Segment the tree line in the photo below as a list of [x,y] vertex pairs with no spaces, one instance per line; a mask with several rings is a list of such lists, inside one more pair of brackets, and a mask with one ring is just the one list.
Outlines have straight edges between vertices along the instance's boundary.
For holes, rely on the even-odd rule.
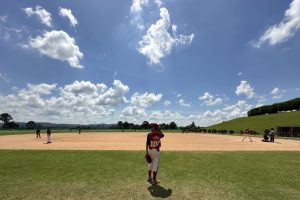
[[[147,121],[143,121],[143,123],[141,124],[136,124],[125,121],[126,122],[120,121],[116,124],[108,125],[107,128],[110,129],[122,129],[122,130],[126,129],[145,130],[150,128],[150,123]],[[2,128],[19,128],[19,124],[13,121],[13,117],[8,113],[2,113],[0,116],[0,121],[4,122],[3,123]],[[177,124],[174,122],[169,123],[171,124],[165,123],[160,124],[160,128],[165,130],[168,129],[178,129]],[[25,127],[29,129],[41,128],[43,127],[39,124],[33,121],[28,121],[25,125]],[[85,128],[90,129],[90,127],[85,125],[81,126],[78,126],[77,129],[80,128]]]
[[288,101],[277,103],[275,103],[271,105],[267,105],[251,109],[252,110],[248,111],[248,116],[252,116],[268,114],[272,114],[280,112],[292,111],[296,110],[300,110],[300,98],[296,98]]
[[[138,124],[130,123],[126,121],[125,122],[121,121],[119,121],[116,128],[124,130],[125,129],[133,129],[137,130],[137,129],[141,130],[145,130],[150,128],[150,123],[147,121],[143,121],[142,124]],[[170,129],[178,129],[177,124],[175,122],[171,122],[170,124],[165,123],[159,124],[161,129],[165,129],[163,130]]]

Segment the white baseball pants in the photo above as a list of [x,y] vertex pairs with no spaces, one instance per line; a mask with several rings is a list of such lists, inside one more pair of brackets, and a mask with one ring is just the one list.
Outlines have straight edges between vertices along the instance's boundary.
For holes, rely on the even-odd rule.
[[159,151],[156,149],[152,149],[148,151],[148,152],[152,159],[152,161],[149,165],[148,170],[151,171],[157,172],[158,171],[158,167],[160,155],[160,151]]

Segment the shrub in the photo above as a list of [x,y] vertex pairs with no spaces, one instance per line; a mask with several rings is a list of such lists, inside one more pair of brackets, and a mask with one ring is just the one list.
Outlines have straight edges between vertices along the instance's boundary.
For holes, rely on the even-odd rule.
[[234,130],[230,130],[229,133],[232,134],[234,133]]

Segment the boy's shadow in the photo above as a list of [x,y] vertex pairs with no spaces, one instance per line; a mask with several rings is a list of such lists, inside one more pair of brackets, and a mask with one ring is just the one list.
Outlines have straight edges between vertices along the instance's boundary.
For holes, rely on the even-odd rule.
[[171,196],[172,192],[172,190],[170,189],[166,189],[163,187],[159,185],[150,185],[152,186],[148,187],[148,189],[150,193],[153,197],[157,197],[166,198],[170,196]]

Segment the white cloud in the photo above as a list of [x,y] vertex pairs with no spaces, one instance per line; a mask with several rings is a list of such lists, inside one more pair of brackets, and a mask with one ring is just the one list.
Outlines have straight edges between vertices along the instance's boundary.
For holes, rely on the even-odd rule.
[[226,106],[225,108],[221,109],[217,109],[213,111],[208,110],[205,112],[201,114],[197,115],[191,115],[188,117],[189,121],[193,121],[201,126],[206,126],[222,122],[223,121],[227,121],[235,118],[247,116],[247,112],[254,106],[248,104],[246,101],[238,101],[238,102],[232,105]]
[[129,91],[129,87],[128,86],[123,84],[122,82],[118,80],[114,80],[113,86],[115,87],[111,88],[107,89],[109,90],[105,90],[105,85],[98,84],[97,87],[101,89],[99,90],[103,92],[98,96],[97,101],[97,105],[107,105],[116,106],[124,103],[127,102],[126,97],[125,99],[125,94]]
[[207,92],[206,92],[202,95],[204,96],[199,96],[199,100],[203,101],[207,106],[210,106],[222,104],[223,100],[222,99],[218,97],[214,97],[214,96]]
[[281,93],[280,95],[275,95],[271,97],[274,99],[281,99],[282,97]]
[[248,99],[249,97],[249,99],[253,97],[255,95],[254,88],[252,88],[250,84],[246,81],[242,80],[244,81],[241,81],[239,86],[237,86],[236,91],[237,92],[235,92],[238,96],[243,94],[247,96]]
[[240,76],[244,73],[240,72],[236,75]]
[[7,16],[5,15],[1,16],[0,17],[0,22],[6,22],[7,20]]
[[27,14],[27,16],[31,17],[29,16],[35,15],[37,16],[41,23],[49,27],[52,27],[52,20],[51,13],[50,13],[42,7],[38,5],[35,7],[35,11],[34,9],[30,7],[25,8],[21,9]]
[[148,5],[149,1],[150,0],[133,0],[131,7],[131,9],[130,9],[132,13],[137,13],[142,11],[143,10],[143,6]]
[[119,80],[115,80],[113,86],[109,88],[106,85],[102,83],[95,84],[88,81],[76,81],[70,84],[57,88],[57,84],[48,84],[44,83],[38,84],[27,84],[27,87],[20,89],[16,88],[14,93],[5,96],[0,94],[0,110],[11,113],[16,120],[25,122],[30,120],[39,121],[45,121],[67,123],[102,123],[107,117],[107,123],[112,123],[113,120],[117,121],[115,114],[116,108],[122,104],[124,104],[125,94],[129,89],[129,87],[123,84]]
[[273,89],[270,93],[271,94],[273,99],[278,99],[282,98],[282,93],[285,93],[287,91],[285,90],[280,90],[280,89],[276,87],[274,88]]
[[20,91],[23,92],[27,94],[35,94],[46,95],[51,94],[54,89],[55,89],[57,84],[47,84],[44,83],[40,84],[36,84],[38,85],[31,84],[27,84],[27,89],[23,90]]
[[139,43],[138,51],[149,59],[149,64],[160,64],[161,59],[165,57],[166,55],[170,54],[174,45],[178,45],[189,44],[192,42],[194,35],[192,34],[187,36],[183,35],[176,36],[174,30],[174,36],[172,37],[169,31],[171,25],[169,13],[167,9],[163,7],[164,8],[160,8],[160,19],[156,23],[151,25],[148,29],[147,32]]
[[45,32],[43,36],[37,36],[36,38],[30,39],[29,44],[29,46],[33,48],[38,50],[42,55],[46,55],[54,59],[56,59],[62,61],[67,61],[70,65],[71,67],[78,68],[84,68],[82,67],[84,66],[80,65],[79,60],[83,58],[83,54],[84,53],[80,52],[79,48],[76,44],[75,39],[71,37],[65,32],[61,30],[60,31],[52,30],[54,31]]
[[7,83],[11,82],[10,81],[6,74],[4,74],[0,73],[0,80],[2,80]]
[[274,88],[273,89],[270,93],[270,94],[275,95],[279,94],[281,92],[279,88],[276,87]]
[[160,101],[162,97],[162,94],[160,94],[154,95],[156,94],[146,92],[146,93],[140,95],[140,94],[136,92],[136,94],[135,92],[131,98],[131,104],[137,107],[147,108],[148,107],[155,103]]
[[300,27],[300,0],[293,0],[290,5],[288,9],[285,11],[285,15],[283,19],[280,23],[274,25],[268,28],[264,33],[259,39],[258,41],[251,41],[250,43],[253,47],[258,48],[259,48],[264,44],[266,43],[273,46],[277,44],[279,44],[286,41],[292,37]]
[[178,102],[180,106],[185,107],[191,107],[191,103],[187,103],[183,100],[185,99],[180,99]]
[[70,21],[71,24],[74,28],[78,23],[78,21],[77,20],[72,13],[72,10],[70,9],[59,7],[59,15],[63,17],[67,17]]
[[147,113],[146,114],[145,108],[147,108],[156,103],[160,101],[162,97],[162,94],[156,94],[145,92],[147,93],[141,94],[140,94],[136,92],[131,96],[130,102],[130,105],[123,109],[122,113],[122,117],[127,118],[125,119],[130,120],[136,122],[138,119],[146,117]]
[[122,112],[123,116],[126,117],[132,117],[138,119],[136,118],[145,117],[147,115],[144,108],[137,107],[133,106],[129,106],[125,108],[124,108]]
[[150,114],[149,118],[151,121],[155,121],[159,123],[161,122],[166,123],[174,122],[179,123],[185,119],[185,117],[179,113],[177,112],[172,112],[167,110],[167,111],[164,112],[160,111],[152,111]]
[[172,103],[170,101],[166,100],[165,102],[164,100],[164,105],[167,106],[168,106]]

